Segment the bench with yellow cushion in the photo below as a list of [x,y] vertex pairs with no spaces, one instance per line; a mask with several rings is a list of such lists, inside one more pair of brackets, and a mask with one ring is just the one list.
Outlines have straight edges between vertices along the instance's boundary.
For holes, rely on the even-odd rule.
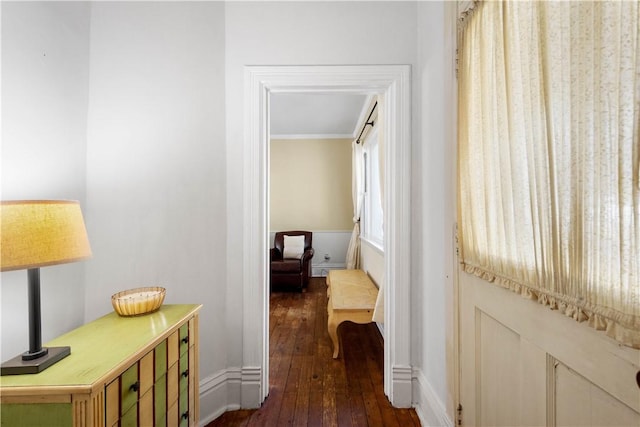
[[338,327],[342,322],[347,321],[362,324],[373,322],[372,317],[378,293],[378,289],[365,272],[361,270],[330,270],[326,280],[328,288],[328,332],[334,346],[333,359],[337,358],[339,353],[339,342],[337,332]]

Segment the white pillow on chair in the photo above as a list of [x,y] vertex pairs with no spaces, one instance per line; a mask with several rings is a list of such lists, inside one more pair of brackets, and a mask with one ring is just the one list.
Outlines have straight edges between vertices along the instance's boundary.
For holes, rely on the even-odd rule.
[[304,253],[304,247],[305,237],[304,235],[294,236],[284,235],[284,241],[283,258],[291,258],[300,259]]

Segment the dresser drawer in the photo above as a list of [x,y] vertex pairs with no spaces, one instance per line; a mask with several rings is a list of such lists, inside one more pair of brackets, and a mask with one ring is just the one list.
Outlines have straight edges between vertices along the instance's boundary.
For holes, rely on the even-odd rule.
[[136,401],[121,417],[119,427],[138,427],[137,419],[138,415],[138,406]]
[[109,427],[117,426],[118,422],[120,418],[120,379],[116,377],[116,379],[106,386],[105,400],[105,404],[106,426]]
[[179,393],[179,368],[178,363],[176,363],[169,368],[167,375],[167,405],[170,407],[177,402]]
[[167,367],[169,368],[178,362],[179,356],[180,355],[179,350],[179,331],[176,331],[170,335],[167,340]]
[[154,386],[154,401],[155,405],[154,409],[155,415],[155,427],[166,427],[167,401],[167,378],[166,374],[159,378],[156,382]]
[[153,386],[155,381],[154,374],[154,368],[155,364],[154,359],[154,351],[151,351],[140,360],[139,365],[139,396],[145,395]]
[[180,358],[179,398],[179,402],[180,426],[188,426],[189,410],[189,353],[185,353]]
[[189,353],[185,353],[180,357],[179,370],[180,374],[179,379],[179,387],[180,393],[187,392],[187,387],[189,383]]
[[188,394],[185,389],[185,392],[181,392],[179,400],[179,413],[180,415],[179,424],[181,427],[185,427],[189,425],[189,398]]
[[154,408],[154,390],[152,386],[145,394],[141,396],[138,405],[138,412],[139,426],[143,427],[148,426],[154,426],[154,415],[155,417]]
[[178,402],[176,400],[170,407],[167,412],[167,427],[175,427],[179,426]]
[[125,414],[138,400],[138,392],[140,385],[138,378],[138,365],[136,362],[120,376],[120,388],[121,392],[120,397],[120,412],[121,416]]
[[180,345],[179,354],[181,355],[185,354],[188,350],[190,343],[189,324],[188,322],[181,326],[179,333],[180,333],[179,338],[179,347]]
[[167,369],[167,339],[155,347],[154,351],[155,357],[155,380],[157,381],[161,378],[166,375]]
[[147,426],[162,427],[168,425],[189,426],[189,416],[194,412],[193,405],[189,405],[193,395],[193,388],[189,386],[194,380],[193,370],[189,370],[194,358],[193,347],[186,345],[187,351],[181,354],[182,350],[189,341],[183,338],[190,336],[187,322],[123,373],[106,387],[106,427],[143,427]]

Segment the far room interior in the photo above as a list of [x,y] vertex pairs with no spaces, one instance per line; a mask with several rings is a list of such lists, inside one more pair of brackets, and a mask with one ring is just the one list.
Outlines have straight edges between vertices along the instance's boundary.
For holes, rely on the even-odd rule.
[[[309,266],[309,277],[326,278],[331,270],[361,269],[378,289],[384,280],[384,246],[381,180],[381,158],[378,154],[378,130],[381,126],[377,106],[378,96],[374,94],[330,92],[283,92],[270,95],[269,180],[269,233],[268,242],[273,255],[275,232],[304,231],[311,234],[313,254]],[[307,283],[300,287],[286,285],[286,281],[271,273],[270,278],[270,290],[305,290]],[[382,307],[376,325],[383,332]]]
[[[353,229],[354,221],[352,163],[352,145],[357,139],[361,139],[362,146],[368,148],[373,142],[367,143],[367,137],[371,138],[370,126],[365,126],[366,120],[374,123],[370,117],[375,101],[375,96],[365,94],[311,93],[276,93],[271,96],[270,126],[270,182],[269,241],[272,248],[275,231],[294,230],[308,230],[313,232],[313,245],[315,252],[312,264],[312,277],[325,277],[330,269],[347,268],[347,250]],[[365,238],[366,246],[360,258],[366,272],[374,277],[375,283],[382,283],[384,260],[375,258],[374,253],[384,257],[383,240],[381,230],[374,238]],[[376,204],[376,213],[381,211],[381,203],[377,192],[372,198]],[[377,167],[371,180],[380,179]],[[377,249],[373,254],[370,248]]]

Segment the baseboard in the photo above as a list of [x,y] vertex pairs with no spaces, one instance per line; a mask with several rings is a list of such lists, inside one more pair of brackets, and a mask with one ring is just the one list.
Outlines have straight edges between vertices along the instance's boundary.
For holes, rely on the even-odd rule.
[[412,407],[412,369],[410,366],[402,365],[394,365],[391,369],[391,392],[390,399],[393,406],[400,408],[408,408]]
[[262,403],[261,388],[262,371],[260,367],[243,367],[241,373],[241,388],[240,392],[241,396],[240,401],[242,408],[251,409],[261,408],[260,407]]
[[203,427],[228,411],[240,409],[240,389],[242,377],[240,368],[234,368],[222,371],[204,379],[200,383],[200,418],[199,425]]
[[200,420],[199,425],[203,427],[220,416],[225,412],[245,408],[259,408],[261,404],[260,393],[260,368],[230,368],[203,379],[200,383]]
[[[241,408],[242,369],[238,368],[230,368],[203,379],[200,383],[200,427],[204,427],[227,411],[237,410]],[[446,412],[446,408],[438,397],[420,369],[414,367],[411,380],[412,384],[413,406],[423,426],[442,427],[454,427],[454,424]],[[254,381],[249,381],[249,386],[253,388]]]
[[449,416],[443,403],[438,397],[424,375],[421,369],[414,368],[412,381],[413,387],[413,405],[420,420],[422,426],[445,427],[454,427],[454,423]]
[[326,277],[330,270],[341,269],[346,269],[346,263],[331,263],[321,262],[314,265],[312,262],[312,277]]

